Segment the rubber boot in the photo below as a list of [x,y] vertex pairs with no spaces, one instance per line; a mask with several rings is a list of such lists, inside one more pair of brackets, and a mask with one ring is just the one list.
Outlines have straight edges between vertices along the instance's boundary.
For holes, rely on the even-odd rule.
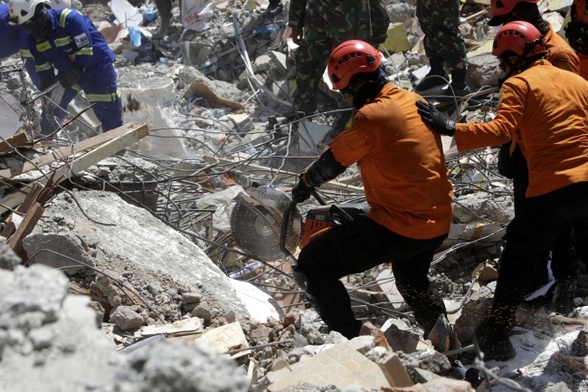
[[171,22],[172,16],[172,5],[171,0],[154,0],[159,13],[160,21],[160,25],[158,29],[152,36],[153,39],[159,39],[163,38],[166,34]]
[[444,67],[444,63],[443,59],[439,58],[430,58],[430,66],[431,68],[429,72],[416,87],[414,91],[420,92],[425,91],[431,89],[435,87],[446,85],[449,77]]
[[555,298],[550,309],[565,316],[568,316],[574,312],[575,306],[574,301],[577,283],[576,281],[558,280],[555,290],[554,294]]
[[268,7],[261,16],[264,19],[268,20],[272,20],[282,11],[283,7],[281,0],[270,0]]
[[466,68],[455,68],[451,73],[451,81],[450,85],[444,93],[443,96],[452,98],[456,97],[460,98],[471,93],[471,91],[466,81]]

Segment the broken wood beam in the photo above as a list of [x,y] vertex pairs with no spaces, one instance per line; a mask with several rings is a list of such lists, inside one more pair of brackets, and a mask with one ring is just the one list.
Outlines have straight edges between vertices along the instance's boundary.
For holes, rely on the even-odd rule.
[[25,132],[21,132],[14,135],[0,142],[0,153],[2,153],[13,149],[13,148],[21,146],[30,142]]
[[[57,184],[76,175],[87,168],[123,149],[150,134],[147,124],[136,128],[128,129],[122,134],[118,136],[107,134],[113,131],[110,131],[95,137],[105,135],[108,141],[89,151],[68,163],[42,176],[31,184],[24,184],[23,188],[1,199],[0,200],[0,214],[13,209],[22,203],[35,184],[46,185],[52,178]],[[85,143],[86,140],[77,144]]]
[[23,220],[14,233],[8,242],[9,247],[25,262],[28,258],[28,257],[22,245],[22,240],[31,233],[43,213],[43,207],[36,201],[26,214]]
[[5,177],[10,178],[26,172],[51,163],[55,161],[63,160],[71,155],[76,154],[89,148],[93,148],[125,133],[134,126],[131,123],[84,140],[76,144],[63,147],[49,153],[33,159],[29,161],[7,169],[0,170],[0,177]]

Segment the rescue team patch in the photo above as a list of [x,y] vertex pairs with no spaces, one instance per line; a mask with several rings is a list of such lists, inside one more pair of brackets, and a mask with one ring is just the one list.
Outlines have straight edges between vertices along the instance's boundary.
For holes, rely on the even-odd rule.
[[78,35],[74,37],[74,41],[77,47],[80,48],[85,46],[89,44],[90,43],[88,35],[84,32],[84,33]]

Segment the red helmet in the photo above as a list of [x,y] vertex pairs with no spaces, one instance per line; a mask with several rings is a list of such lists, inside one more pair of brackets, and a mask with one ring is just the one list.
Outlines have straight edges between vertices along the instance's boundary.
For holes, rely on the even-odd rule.
[[510,14],[517,4],[522,3],[539,3],[539,0],[491,0],[492,17],[488,23],[489,25],[493,26],[497,26],[504,23],[505,19],[504,16]]
[[382,56],[378,49],[363,41],[359,40],[350,40],[342,43],[333,50],[328,61],[328,73],[334,89],[341,90],[347,87],[351,79],[355,74],[372,72],[378,69],[382,60]]
[[547,51],[546,46],[538,29],[530,23],[523,21],[514,21],[504,25],[498,30],[493,43],[492,55],[499,57],[506,51],[511,51],[521,57],[531,57]]

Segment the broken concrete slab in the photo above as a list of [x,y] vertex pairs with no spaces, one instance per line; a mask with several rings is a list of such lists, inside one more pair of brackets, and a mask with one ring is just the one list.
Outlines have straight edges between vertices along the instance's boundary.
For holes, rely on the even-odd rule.
[[[244,317],[249,317],[246,309],[225,275],[208,257],[202,250],[189,239],[163,223],[144,209],[128,204],[117,195],[109,192],[93,191],[75,192],[75,203],[71,195],[63,193],[57,196],[46,210],[42,222],[34,229],[33,234],[42,233],[44,229],[64,235],[69,233],[84,240],[88,234],[81,231],[84,226],[93,226],[95,230],[87,242],[96,244],[111,258],[115,257],[126,259],[158,274],[169,276],[187,286],[198,286],[222,309],[231,310]],[[60,216],[65,216],[76,224],[63,226],[56,230]]]
[[295,385],[302,382],[319,387],[323,387],[332,384],[342,389],[352,386],[369,389],[373,388],[378,389],[392,386],[386,378],[381,368],[345,343],[335,345],[329,349],[318,354],[304,362],[300,362],[280,370],[281,378],[268,387],[268,391],[278,391]]
[[[237,321],[229,324],[209,330],[200,336],[196,341],[200,344],[207,344],[214,352],[223,353],[229,352],[229,356],[232,358],[237,358],[251,353],[251,350],[247,350],[249,345],[240,324]],[[230,353],[232,351],[236,351],[234,353]]]
[[54,268],[63,270],[67,275],[73,275],[82,270],[88,267],[94,267],[95,263],[93,258],[84,248],[82,241],[73,233],[56,234],[52,233],[39,233],[37,232],[26,237],[23,241],[23,247],[31,259],[28,264],[43,264]]

